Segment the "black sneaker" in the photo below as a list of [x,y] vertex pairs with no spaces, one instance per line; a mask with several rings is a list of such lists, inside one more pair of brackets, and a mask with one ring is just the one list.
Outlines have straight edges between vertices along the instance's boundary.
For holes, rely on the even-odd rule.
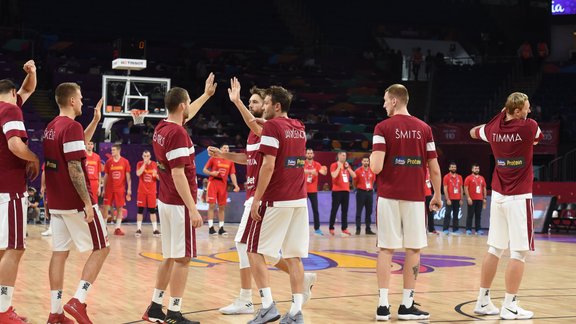
[[428,312],[425,312],[418,309],[415,305],[421,306],[418,304],[413,302],[412,306],[409,308],[401,304],[399,307],[398,312],[398,319],[403,320],[414,320],[429,319],[430,315]]
[[161,236],[161,232],[158,230],[154,230],[153,232],[153,236],[155,237],[159,237]]
[[214,228],[213,226],[209,228],[209,235],[216,235],[217,233]]
[[367,228],[366,230],[366,234],[369,235],[375,235],[377,234],[370,229],[372,228]]
[[135,233],[135,237],[140,237],[142,234],[142,232],[139,228]]
[[162,310],[162,305],[152,302],[148,307],[146,311],[142,317],[143,320],[154,323],[163,323],[166,317]]
[[390,313],[389,308],[390,310],[390,305],[388,306],[380,306],[377,308],[376,319],[378,321],[386,321],[390,320]]
[[164,321],[165,324],[200,324],[200,322],[198,321],[192,321],[187,319],[183,316],[181,312],[175,312],[168,310],[167,316],[166,317]]
[[356,235],[360,235],[361,233],[361,229],[360,228],[356,228],[355,236]]
[[228,234],[224,229],[223,227],[220,227],[218,233],[218,235],[227,236]]

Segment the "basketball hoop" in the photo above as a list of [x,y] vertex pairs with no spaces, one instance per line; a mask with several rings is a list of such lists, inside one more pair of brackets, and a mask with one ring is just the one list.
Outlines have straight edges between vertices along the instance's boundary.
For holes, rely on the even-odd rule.
[[147,110],[132,109],[130,112],[131,115],[133,119],[134,125],[140,125],[144,123],[144,119],[148,112]]

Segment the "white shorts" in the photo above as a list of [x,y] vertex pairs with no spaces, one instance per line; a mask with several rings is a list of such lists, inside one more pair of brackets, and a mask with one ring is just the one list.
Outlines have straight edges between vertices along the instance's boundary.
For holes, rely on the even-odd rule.
[[492,196],[490,210],[490,226],[487,244],[491,246],[503,250],[509,247],[511,251],[534,251],[533,205],[531,195],[505,196],[499,194],[493,191]]
[[105,222],[101,213],[97,205],[93,205],[94,215],[94,219],[90,224],[85,221],[85,211],[70,213],[55,213],[51,209],[51,225],[53,234],[52,237],[53,245],[52,250],[58,252],[65,251],[69,251],[73,241],[80,252],[85,252],[91,250],[95,251],[109,246],[108,236]]
[[403,248],[416,249],[420,249],[427,246],[426,221],[426,216],[425,203],[418,201],[408,201],[391,199],[378,197],[377,206],[377,227],[378,247],[388,249],[398,249]]
[[250,215],[251,206],[252,206],[253,197],[250,197],[249,199],[245,201],[244,206],[245,207],[242,216],[238,229],[237,233],[235,237],[235,242],[244,243],[246,243],[247,236],[247,232],[245,231]]
[[162,234],[162,250],[163,258],[171,258],[196,257],[196,242],[195,229],[192,227],[188,210],[184,205],[174,205],[168,204],[158,201],[158,209]]
[[28,204],[27,194],[14,194],[0,193],[0,250],[12,249],[13,250],[24,250],[26,246],[25,244],[26,238],[26,230],[27,202]]
[[268,257],[277,258],[281,250],[283,258],[292,258],[297,257],[304,258],[308,257],[309,238],[308,210],[307,206],[299,207],[271,207],[261,206],[260,211],[263,220],[256,222],[250,216],[247,222],[247,238],[248,252],[261,254]]

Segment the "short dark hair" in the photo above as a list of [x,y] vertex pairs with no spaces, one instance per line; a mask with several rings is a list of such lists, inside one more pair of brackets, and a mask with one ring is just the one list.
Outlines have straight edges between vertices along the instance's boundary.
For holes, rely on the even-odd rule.
[[449,164],[449,166],[453,165],[457,166],[457,165],[455,161],[451,161]]
[[58,105],[61,106],[65,106],[68,102],[68,101],[75,93],[81,89],[79,85],[77,83],[69,82],[65,82],[67,83],[62,83],[58,85],[55,91],[55,99]]
[[176,109],[181,103],[188,103],[189,97],[187,90],[179,87],[174,87],[169,90],[166,94],[165,99],[165,105],[168,112],[173,113]]
[[16,84],[12,81],[8,79],[4,79],[0,80],[0,94],[6,94],[13,90],[16,90],[17,88]]
[[121,150],[121,145],[119,144],[113,144],[112,147],[117,149],[120,150]]
[[481,166],[477,163],[473,163],[471,166],[472,168],[474,167],[478,167]]
[[255,94],[259,96],[260,96],[263,100],[266,94],[266,89],[255,87],[257,86],[253,86],[250,90],[250,94],[253,95]]
[[280,86],[271,86],[270,88],[266,89],[265,94],[266,96],[270,96],[273,104],[280,103],[282,112],[288,112],[290,108],[291,103],[293,96],[288,90]]
[[142,152],[145,153],[149,153],[151,152],[147,149],[146,149]]

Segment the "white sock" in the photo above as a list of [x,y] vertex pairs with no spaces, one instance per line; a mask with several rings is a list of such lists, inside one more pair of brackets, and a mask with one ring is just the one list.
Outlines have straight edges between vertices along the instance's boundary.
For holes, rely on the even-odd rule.
[[291,307],[289,311],[290,315],[294,316],[295,315],[300,311],[302,310],[303,298],[303,294],[299,293],[301,294],[293,294],[292,297],[292,302]]
[[408,308],[409,308],[413,305],[414,297],[414,289],[403,289],[403,295],[402,304]]
[[141,230],[142,226],[142,221],[137,221],[137,229],[140,230]]
[[247,301],[252,302],[252,290],[250,289],[241,289],[240,292],[239,299],[243,301]]
[[181,309],[182,299],[181,297],[170,297],[169,301],[168,310],[174,312],[180,312]]
[[121,226],[122,220],[122,216],[120,215],[117,217],[116,224],[115,228],[119,229]]
[[479,290],[478,300],[479,300],[484,303],[490,301],[490,288],[482,288],[482,286]]
[[14,289],[14,287],[0,285],[0,312],[4,313],[8,310],[11,305],[12,301],[12,297]]
[[157,222],[155,221],[153,222],[152,223],[153,231],[156,231],[157,229]]
[[209,219],[208,222],[208,226],[209,228],[212,227],[214,222],[212,222],[214,221]]
[[53,314],[62,314],[63,312],[62,297],[62,290],[51,290],[51,311],[49,311]]
[[73,298],[77,298],[81,303],[85,303],[87,295],[91,287],[91,283],[87,282],[88,281],[81,280],[79,284],[76,292]]
[[517,294],[513,294],[505,293],[505,296],[503,304],[504,306],[508,306],[514,302],[516,301]]
[[165,292],[166,291],[155,288],[153,294],[152,298],[152,302],[162,305],[163,303],[163,297]]
[[379,306],[382,306],[389,307],[388,296],[388,289],[386,288],[379,288]]
[[219,226],[220,228],[224,226],[224,221],[219,221]]
[[267,287],[269,288],[263,288],[259,290],[262,301],[262,306],[263,308],[267,308],[271,306],[273,302],[272,294],[271,292],[271,288]]

